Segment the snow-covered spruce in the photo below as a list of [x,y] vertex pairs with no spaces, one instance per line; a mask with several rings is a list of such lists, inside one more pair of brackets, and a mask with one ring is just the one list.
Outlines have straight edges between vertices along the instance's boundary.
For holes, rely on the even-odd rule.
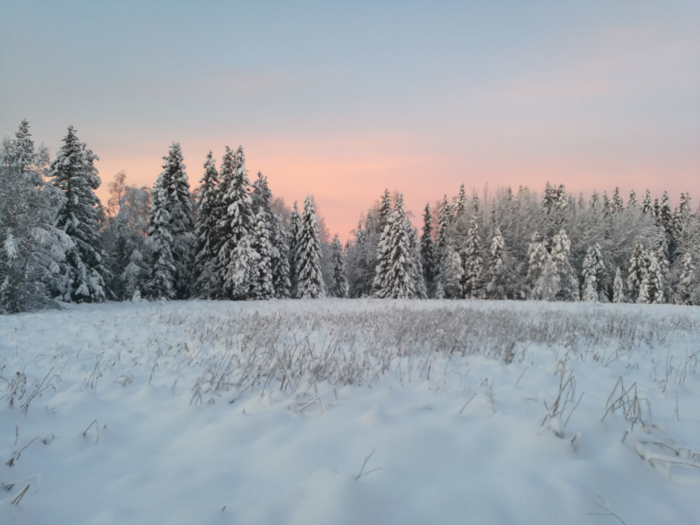
[[552,243],[551,257],[554,264],[555,270],[559,277],[559,290],[556,295],[557,299],[565,301],[578,301],[580,296],[579,291],[579,282],[570,260],[571,243],[563,227],[553,238]]
[[481,237],[479,231],[479,224],[478,217],[476,214],[471,217],[471,222],[466,241],[461,254],[464,267],[463,284],[463,293],[465,298],[470,298],[475,299],[483,297],[483,289],[482,276],[484,271],[481,253]]
[[62,191],[65,197],[62,202],[55,221],[56,227],[65,233],[73,241],[73,246],[67,250],[62,270],[62,278],[54,292],[59,299],[68,302],[103,302],[106,297],[102,243],[99,232],[100,224],[101,204],[94,191],[102,184],[93,162],[100,159],[84,143],[80,142],[73,127],[69,126],[67,133],[63,140],[63,146],[59,149],[50,169],[51,183],[54,187]]
[[260,171],[258,177],[253,185],[251,196],[253,212],[258,215],[260,209],[264,210],[269,233],[268,248],[272,278],[272,284],[274,292],[274,297],[281,298],[289,297],[290,289],[290,270],[288,256],[288,240],[281,223],[281,218],[272,210],[272,193],[268,186],[267,179]]
[[551,256],[547,250],[544,242],[537,232],[533,236],[528,251],[529,263],[528,267],[527,280],[530,286],[530,299],[551,301],[555,300],[557,294],[560,288],[560,281],[558,273]]
[[383,232],[378,251],[378,258],[373,286],[375,297],[397,299],[416,298],[420,297],[418,278],[423,279],[415,265],[414,253],[412,253],[407,221],[403,201],[403,195],[398,193],[393,211]]
[[332,250],[333,270],[332,280],[328,288],[328,296],[343,298],[347,297],[348,289],[346,274],[345,255],[341,244],[337,234],[336,234],[333,239],[331,246]]
[[208,299],[214,298],[221,286],[221,280],[217,269],[216,258],[217,208],[219,178],[212,152],[208,151],[204,167],[204,173],[201,179],[197,195],[197,211],[195,225],[195,238],[196,242],[195,257],[195,295],[201,298]]
[[48,166],[48,154],[45,148],[35,149],[27,121],[23,120],[13,140],[5,140],[0,149],[0,313],[14,313],[55,306],[49,295],[49,290],[57,288],[56,280],[66,251],[74,246],[72,240],[53,225],[57,211],[63,202],[63,194],[43,182]]
[[253,243],[252,247],[258,256],[253,267],[251,272],[252,278],[250,295],[252,299],[263,300],[269,299],[275,296],[275,292],[273,286],[273,274],[270,254],[269,225],[269,220],[265,208],[261,206],[258,209],[256,217],[256,224],[253,236]]
[[325,287],[320,266],[321,250],[319,238],[318,220],[312,195],[308,195],[305,200],[303,213],[300,227],[298,244],[296,248],[296,272],[297,276],[296,287],[296,297],[301,298],[319,298],[325,296]]
[[253,271],[252,266],[257,258],[252,248],[254,221],[250,191],[250,186],[245,167],[245,161],[242,146],[234,154],[227,148],[221,171],[222,189],[220,196],[221,215],[217,223],[217,233],[220,246],[217,255],[217,266],[223,279],[222,298],[241,300],[249,298],[251,286],[250,276]]
[[301,238],[301,215],[299,214],[297,202],[295,200],[291,213],[289,223],[289,231],[288,236],[289,248],[288,252],[290,283],[290,295],[297,298],[297,265],[298,267],[297,258],[298,248]]
[[603,287],[603,281],[605,266],[599,244],[596,243],[588,249],[583,265],[583,285],[582,300],[585,302],[607,302],[608,300]]
[[163,157],[163,170],[154,184],[151,218],[152,225],[149,229],[149,242],[152,252],[151,276],[146,286],[148,295],[155,299],[185,299],[190,296],[193,276],[193,262],[195,245],[193,203],[180,145],[174,142],[170,147],[168,156]]
[[436,266],[434,245],[432,237],[432,222],[433,218],[429,202],[424,209],[422,234],[420,238],[420,253],[424,279],[426,287],[427,296],[431,298],[435,297],[437,282],[437,270]]
[[499,227],[496,227],[491,241],[490,252],[491,257],[487,272],[488,280],[485,290],[486,292],[486,298],[502,300],[508,298],[509,282],[506,264],[504,260],[506,256],[505,253],[505,243]]

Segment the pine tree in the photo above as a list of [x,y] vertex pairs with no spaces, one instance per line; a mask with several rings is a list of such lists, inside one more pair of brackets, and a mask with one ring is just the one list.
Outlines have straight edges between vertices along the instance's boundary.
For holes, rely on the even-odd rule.
[[436,293],[437,270],[435,260],[435,255],[432,236],[432,215],[430,205],[431,204],[427,203],[424,212],[424,222],[420,244],[420,252],[424,278],[426,286],[426,290],[428,297],[434,297]]
[[648,302],[652,304],[661,304],[665,303],[664,284],[664,275],[663,262],[660,261],[657,254],[650,250],[646,253],[647,265],[647,286]]
[[630,299],[633,302],[640,302],[639,297],[642,292],[642,282],[647,271],[646,266],[645,251],[643,246],[640,241],[637,241],[629,261],[629,265],[627,283]]
[[[159,243],[168,242],[170,255],[166,258],[163,245],[158,247],[158,257],[165,257],[159,262],[153,259],[152,283],[149,287],[151,298],[185,299],[189,297],[192,282],[194,249],[195,249],[193,202],[179,143],[173,143],[170,147],[169,154],[164,157],[163,170],[159,176],[154,187],[153,204],[154,211],[158,206],[159,219],[161,222],[153,233],[161,236],[157,243],[150,245],[154,246]],[[165,279],[170,280],[169,285],[165,286],[161,281]],[[167,230],[167,235],[161,234],[160,229]],[[155,281],[161,282],[155,287]],[[156,271],[160,274],[157,278]]]
[[440,275],[440,280],[438,285],[437,298],[442,299],[460,299],[463,295],[462,285],[463,275],[463,268],[461,258],[458,252],[453,248],[451,244],[448,244],[445,251],[445,255],[443,269]]
[[584,280],[582,298],[583,302],[597,302],[606,300],[605,294],[602,290],[602,282],[605,266],[599,244],[597,243],[588,249],[583,265],[583,274]]
[[257,277],[257,267],[260,256],[253,246],[254,238],[254,233],[252,232],[241,237],[230,252],[229,262],[225,267],[225,271],[223,277],[223,286],[227,293],[228,297],[234,300],[247,300],[253,298],[254,283]]
[[454,208],[452,215],[452,222],[454,223],[460,220],[466,215],[467,201],[464,183],[460,185],[460,186],[458,197],[455,203]]
[[392,210],[392,206],[390,194],[386,188],[381,198],[380,203],[378,210],[378,220],[376,229],[379,236],[383,235],[384,229],[388,226]]
[[71,125],[63,140],[64,144],[59,150],[51,167],[52,185],[62,191],[65,198],[56,218],[56,227],[70,237],[75,245],[67,251],[64,269],[65,280],[56,292],[61,299],[68,302],[103,302],[106,297],[104,275],[103,252],[99,233],[101,210],[101,203],[93,192],[102,184],[93,162],[100,159],[85,144],[80,142]]
[[547,250],[544,242],[536,231],[528,248],[528,264],[527,279],[530,289],[530,299],[553,301],[559,290],[559,276],[552,260],[551,256]]
[[616,213],[623,211],[624,207],[624,205],[620,196],[619,189],[620,188],[616,187],[613,194],[612,209],[613,212]]
[[613,286],[613,303],[622,303],[626,302],[626,299],[624,291],[624,284],[623,280],[621,276],[621,272],[619,267],[617,266]]
[[288,233],[283,226],[281,216],[276,216],[274,223],[276,230],[275,240],[278,256],[277,263],[277,267],[273,267],[273,287],[275,291],[275,297],[280,299],[290,297],[291,283],[290,281],[291,271],[289,260],[289,237]]
[[653,209],[650,191],[647,189],[644,196],[642,204],[642,210],[643,214],[649,214],[653,213]]
[[297,297],[297,276],[298,272],[297,267],[297,255],[301,237],[301,217],[298,211],[297,201],[294,201],[289,223],[289,245],[290,287],[291,293],[293,297]]
[[438,274],[437,281],[441,280],[439,276],[442,271],[444,264],[448,242],[448,230],[451,220],[449,202],[448,204],[447,196],[445,195],[441,204],[438,215],[438,221],[435,239],[435,266]]
[[571,243],[564,229],[561,229],[557,235],[553,237],[551,256],[556,272],[559,277],[559,282],[560,288],[556,295],[557,299],[565,301],[579,301],[579,281],[573,268],[570,261],[570,253]]
[[634,189],[630,190],[630,194],[627,207],[629,209],[637,209],[638,205],[636,193]]
[[252,274],[250,295],[252,299],[262,300],[266,300],[274,297],[273,278],[271,259],[269,252],[270,243],[269,238],[269,220],[266,212],[263,206],[260,206],[256,216],[256,225],[254,230],[252,247],[258,256],[255,261],[255,265],[251,268]]
[[696,270],[692,260],[691,252],[686,252],[682,258],[682,272],[679,281],[675,298],[676,304],[687,305],[692,305],[694,296],[696,293],[697,285]]
[[398,194],[392,214],[382,236],[379,247],[373,287],[375,297],[396,299],[417,297],[416,280],[417,273],[410,247],[410,241],[402,194]]
[[343,248],[340,242],[337,233],[333,239],[332,245],[333,273],[331,284],[328,291],[330,296],[342,298],[347,297],[348,287],[346,275],[345,256],[343,252]]
[[196,295],[205,299],[210,299],[215,297],[221,285],[220,276],[217,271],[216,262],[216,249],[217,216],[216,218],[219,179],[212,153],[209,150],[204,166],[204,174],[201,179],[197,199],[197,213],[195,225],[195,232],[196,246],[195,255]]
[[223,297],[235,300],[244,300],[249,298],[251,282],[247,280],[253,270],[249,266],[257,259],[252,248],[253,240],[254,218],[250,193],[250,186],[245,167],[245,161],[242,146],[232,155],[227,147],[221,171],[223,192],[220,196],[221,215],[217,223],[217,232],[221,245],[217,255],[217,264],[220,274],[224,274]]
[[489,281],[486,287],[486,297],[490,299],[496,299],[500,300],[507,299],[509,286],[507,272],[507,268],[505,262],[505,243],[498,225],[495,229],[490,248],[491,259],[488,272],[489,276]]
[[658,265],[658,272],[659,292],[656,294],[654,303],[658,304],[662,304],[667,302],[667,299],[671,299],[672,295],[670,284],[670,264],[663,246],[659,246],[655,255],[656,261]]
[[478,216],[475,214],[472,219],[466,242],[461,254],[464,266],[463,285],[464,298],[481,298],[483,294],[482,286],[483,260],[481,256],[481,238],[479,232]]
[[321,298],[325,296],[325,289],[321,269],[321,249],[319,237],[319,227],[313,199],[309,194],[305,200],[303,215],[301,219],[301,225],[296,259],[297,279],[296,295],[300,298]]
[[50,299],[49,290],[53,287],[66,251],[72,247],[73,243],[68,236],[53,226],[57,210],[63,202],[63,194],[45,183],[43,179],[48,167],[48,153],[43,147],[36,151],[29,130],[28,122],[23,120],[13,140],[6,140],[0,148],[0,313],[14,313],[55,306],[55,302]]
[[152,203],[147,242],[151,255],[150,276],[145,286],[147,295],[152,299],[173,299],[175,295],[175,274],[176,270],[171,249],[173,239],[170,230],[171,216],[164,203],[167,199],[165,190],[157,179],[152,192]]
[[272,210],[272,193],[269,188],[266,177],[259,172],[258,177],[253,186],[251,197],[253,212],[257,214],[260,209],[264,210],[268,221],[269,239],[269,254],[273,277],[273,285],[275,298],[289,297],[289,268],[287,238],[281,224],[281,218]]
[[528,249],[528,256],[529,262],[528,267],[527,280],[530,286],[530,299],[552,301],[555,299],[560,287],[559,280],[559,276],[551,257],[538,233],[535,233]]
[[428,297],[420,251],[420,242],[417,228],[412,227],[409,220],[405,219],[405,224],[409,241],[409,253],[413,263],[409,266],[410,276],[414,283],[415,289],[415,298],[420,299],[427,299]]

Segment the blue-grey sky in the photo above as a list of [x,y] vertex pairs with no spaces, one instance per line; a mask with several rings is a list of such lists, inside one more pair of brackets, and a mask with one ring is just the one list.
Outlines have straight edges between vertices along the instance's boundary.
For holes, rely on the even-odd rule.
[[171,141],[181,142],[192,187],[196,186],[209,148],[220,162],[224,146],[244,146],[251,179],[259,169],[267,175],[273,192],[291,202],[313,193],[332,232],[338,231],[343,238],[384,189],[404,191],[408,207],[418,215],[425,202],[456,194],[462,182],[469,188],[528,185],[541,192],[546,180],[564,184],[572,191],[650,189],[656,194],[669,189],[675,203],[683,190],[700,200],[700,1],[606,1],[340,2],[131,1],[109,2],[30,0],[0,0],[0,137],[13,134],[22,118],[29,119],[35,139],[56,151],[68,125],[75,125],[79,137],[102,158],[98,165],[104,184],[120,169],[131,183],[153,185]]

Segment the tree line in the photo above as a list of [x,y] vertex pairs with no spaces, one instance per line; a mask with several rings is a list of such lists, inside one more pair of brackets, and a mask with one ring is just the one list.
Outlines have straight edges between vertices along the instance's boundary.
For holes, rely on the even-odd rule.
[[344,247],[336,236],[331,240],[322,218],[317,215],[313,198],[307,195],[302,212],[273,197],[266,178],[260,172],[252,185],[248,178],[243,150],[226,147],[219,169],[211,152],[207,155],[197,190],[191,192],[180,146],[174,142],[164,159],[163,170],[152,188],[129,186],[122,171],[109,185],[110,199],[104,207],[93,192],[102,184],[94,164],[99,159],[70,128],[52,162],[45,147],[35,147],[25,119],[13,139],[5,139],[0,150],[0,313],[12,313],[54,306],[62,302],[101,302],[107,300],[171,300],[192,298],[234,300],[336,297],[483,299],[700,304],[700,280],[695,264],[700,256],[700,213],[692,210],[690,196],[684,192],[674,210],[665,191],[660,201],[646,191],[640,202],[633,190],[625,203],[616,188],[611,197],[594,191],[588,202],[548,183],[541,198],[527,187],[501,188],[490,194],[468,196],[463,184],[455,197],[424,208],[422,233],[412,225],[400,193],[392,196],[387,190],[362,219]]

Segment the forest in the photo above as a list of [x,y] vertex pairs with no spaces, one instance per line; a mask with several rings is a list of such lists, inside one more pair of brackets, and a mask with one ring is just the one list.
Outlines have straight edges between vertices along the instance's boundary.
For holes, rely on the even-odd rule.
[[402,194],[386,191],[362,217],[350,240],[343,245],[336,234],[332,239],[309,194],[300,210],[296,202],[290,209],[281,198],[275,198],[263,173],[250,183],[242,147],[226,149],[219,168],[211,152],[207,155],[197,189],[190,188],[180,144],[173,143],[163,161],[163,170],[152,188],[129,186],[122,171],[109,184],[110,199],[104,206],[94,192],[102,183],[94,163],[99,159],[70,127],[53,161],[45,147],[36,147],[25,119],[12,139],[6,137],[0,150],[0,313],[12,313],[55,307],[63,303],[188,299],[247,300],[335,297],[346,298],[535,300],[700,305],[700,280],[696,264],[700,256],[700,212],[693,210],[690,195],[683,192],[674,208],[666,191],[659,199],[646,190],[640,199],[633,189],[625,201],[616,187],[611,196],[593,189],[589,199],[568,193],[565,186],[547,183],[542,196],[525,186],[468,195],[463,184],[455,196],[425,207],[420,232],[405,209]]

